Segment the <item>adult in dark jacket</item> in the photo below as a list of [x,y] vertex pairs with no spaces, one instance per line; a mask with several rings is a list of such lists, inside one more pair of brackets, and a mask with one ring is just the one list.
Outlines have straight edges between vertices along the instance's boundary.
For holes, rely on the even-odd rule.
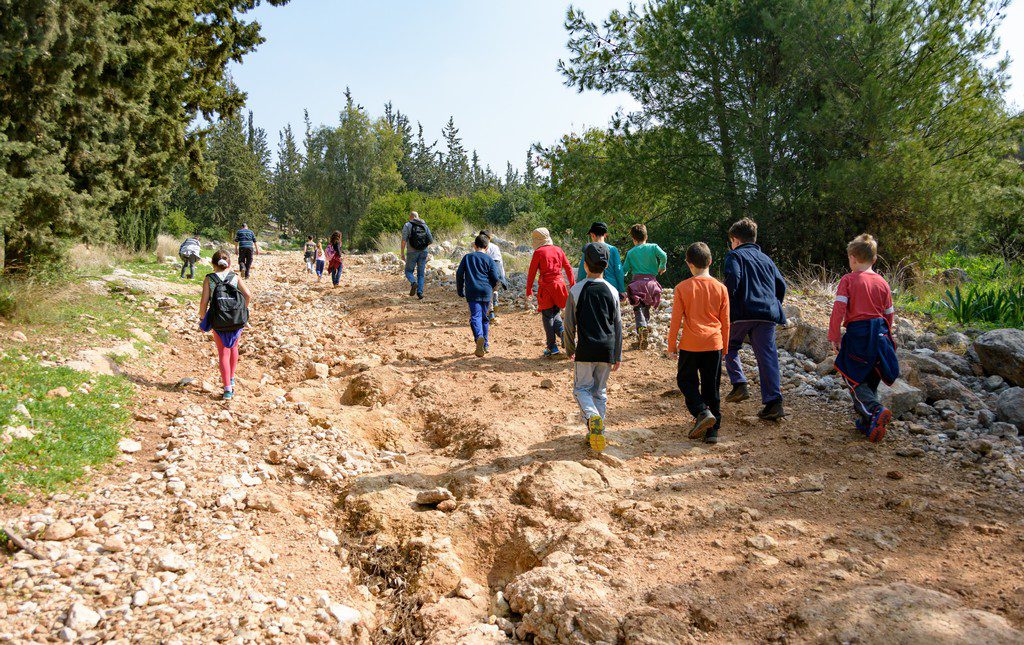
[[485,251],[490,241],[488,237],[482,234],[474,240],[474,252],[463,256],[456,273],[456,284],[459,297],[465,297],[469,305],[470,325],[476,346],[475,355],[482,358],[489,350],[489,323],[488,314],[491,304],[493,290],[499,282],[501,277],[494,261]]
[[739,402],[749,398],[748,385],[739,356],[739,351],[744,341],[749,338],[758,367],[763,408],[758,415],[761,419],[778,420],[785,416],[781,391],[779,362],[776,341],[776,325],[787,322],[781,305],[786,293],[786,281],[774,263],[757,245],[757,224],[749,218],[745,218],[730,226],[729,235],[732,251],[726,255],[724,266],[725,283],[730,297],[731,334],[725,358],[726,368],[733,388],[725,400],[729,402]]

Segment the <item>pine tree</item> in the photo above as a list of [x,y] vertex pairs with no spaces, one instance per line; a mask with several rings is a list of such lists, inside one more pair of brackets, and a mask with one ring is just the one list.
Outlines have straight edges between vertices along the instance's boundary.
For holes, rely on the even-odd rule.
[[418,122],[416,139],[412,146],[412,151],[410,163],[409,175],[406,181],[408,187],[412,190],[431,193],[439,189],[440,177],[440,170],[436,150],[437,140],[428,145],[425,140],[423,126]]
[[459,131],[455,126],[453,117],[451,117],[441,132],[445,142],[446,150],[442,164],[442,191],[449,195],[462,195],[468,192],[471,178],[469,164],[465,149],[459,136]]
[[523,181],[524,185],[529,188],[536,188],[540,184],[536,172],[536,167],[533,158],[533,152],[531,148],[527,153],[526,162]]
[[273,173],[271,210],[279,224],[286,230],[294,232],[302,230],[305,201],[302,182],[303,160],[290,123],[280,132],[277,159]]
[[504,191],[517,187],[520,183],[519,174],[510,161],[507,164],[505,178],[503,186]]

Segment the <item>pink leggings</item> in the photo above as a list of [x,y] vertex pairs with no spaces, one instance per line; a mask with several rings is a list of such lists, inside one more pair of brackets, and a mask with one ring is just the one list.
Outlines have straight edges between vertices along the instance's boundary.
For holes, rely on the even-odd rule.
[[232,380],[234,377],[238,359],[238,354],[240,338],[235,342],[233,347],[229,348],[225,347],[218,334],[214,331],[213,336],[219,357],[220,371],[224,389],[232,389]]

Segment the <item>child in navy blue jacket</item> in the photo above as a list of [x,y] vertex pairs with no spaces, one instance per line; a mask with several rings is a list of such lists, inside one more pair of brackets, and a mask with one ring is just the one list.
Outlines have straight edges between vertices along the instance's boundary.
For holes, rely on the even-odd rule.
[[736,222],[730,227],[729,236],[732,251],[727,254],[724,263],[724,276],[730,302],[731,333],[725,356],[726,369],[733,387],[724,400],[731,403],[749,399],[748,386],[739,355],[743,342],[748,338],[754,352],[758,369],[763,409],[757,414],[761,419],[778,420],[785,416],[782,399],[780,370],[776,341],[776,325],[787,323],[781,306],[786,292],[786,284],[776,265],[757,245],[757,224],[749,217]]
[[474,241],[474,252],[466,255],[462,259],[456,273],[457,292],[460,297],[465,297],[468,303],[470,316],[470,325],[475,341],[475,355],[482,358],[489,350],[489,325],[488,314],[491,304],[493,290],[499,282],[501,278],[494,260],[485,252],[490,240],[486,236],[481,234]]

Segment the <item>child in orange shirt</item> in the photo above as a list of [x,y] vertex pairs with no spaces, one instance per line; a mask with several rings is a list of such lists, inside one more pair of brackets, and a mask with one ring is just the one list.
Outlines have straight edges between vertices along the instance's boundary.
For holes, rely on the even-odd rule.
[[[709,270],[712,260],[710,249],[704,242],[691,244],[686,253],[686,263],[693,277],[679,283],[674,290],[674,302],[668,340],[669,358],[678,358],[677,383],[685,398],[686,406],[696,419],[688,437],[695,440],[703,437],[705,443],[717,443],[721,418],[719,393],[721,378],[723,348],[728,347],[729,331],[729,296],[725,285],[710,276]],[[680,326],[683,338],[679,341]]]

